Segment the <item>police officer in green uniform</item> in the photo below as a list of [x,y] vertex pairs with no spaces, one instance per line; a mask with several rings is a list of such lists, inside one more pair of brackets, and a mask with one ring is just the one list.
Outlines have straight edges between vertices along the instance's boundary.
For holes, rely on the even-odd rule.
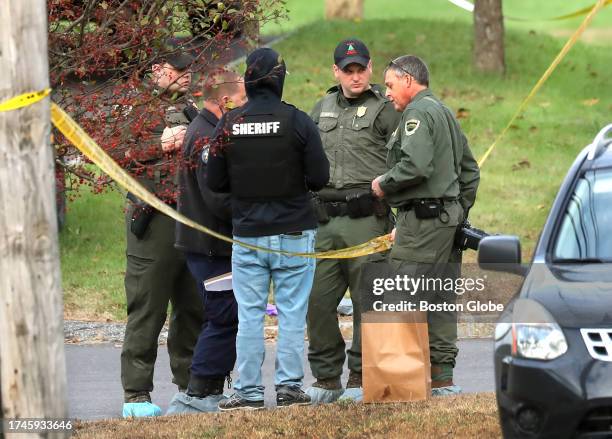
[[[315,106],[310,115],[318,127],[326,154],[330,163],[330,180],[327,186],[316,195],[315,206],[319,222],[316,244],[316,252],[343,248],[359,244],[386,233],[391,229],[390,210],[386,202],[374,198],[370,189],[372,179],[386,171],[386,144],[399,121],[399,114],[395,112],[393,106],[384,96],[379,86],[370,84],[372,65],[368,49],[364,43],[356,39],[347,39],[339,43],[334,52],[333,72],[338,83]],[[318,260],[314,282],[309,301],[308,322],[309,349],[308,358],[316,381],[307,392],[314,403],[332,402],[344,394],[340,379],[346,355],[344,339],[339,329],[336,308],[348,289],[356,293],[360,269],[367,257],[352,259],[330,259]],[[359,400],[361,396],[361,323],[359,294],[351,294],[353,306],[353,341],[348,353],[348,366],[350,373],[344,397]]]
[[[202,326],[202,306],[194,280],[187,267],[184,254],[174,248],[175,221],[156,211],[128,193],[128,205],[126,210],[127,260],[125,279],[128,318],[121,358],[121,375],[125,398],[123,417],[155,416],[161,414],[160,408],[151,403],[150,393],[153,389],[153,375],[158,346],[158,338],[165,321],[169,302],[172,306],[168,339],[168,348],[174,383],[182,390],[187,388],[193,349]],[[175,177],[180,151],[187,125],[199,113],[186,94],[192,78],[188,69],[194,59],[183,53],[178,53],[152,65],[151,79],[160,103],[164,110],[164,118],[152,130],[137,138],[126,154],[131,161],[130,170],[142,184],[171,206],[176,206],[176,188]]]
[[[430,276],[456,278],[460,275],[459,269],[461,258],[460,250],[453,248],[454,236],[458,225],[465,219],[474,202],[480,177],[478,165],[471,152],[466,139],[454,115],[429,89],[429,73],[426,65],[419,57],[408,55],[397,58],[389,64],[385,72],[386,95],[392,100],[396,110],[403,112],[401,121],[388,144],[388,165],[390,170],[373,180],[372,189],[376,195],[398,209],[394,244],[390,253],[390,261],[398,270],[403,266],[426,266]],[[457,335],[456,312],[428,312],[432,383],[432,394],[440,395],[460,392],[460,388],[453,383],[453,370],[458,349],[456,345]],[[433,300],[454,301],[454,292],[446,296],[439,292]]]

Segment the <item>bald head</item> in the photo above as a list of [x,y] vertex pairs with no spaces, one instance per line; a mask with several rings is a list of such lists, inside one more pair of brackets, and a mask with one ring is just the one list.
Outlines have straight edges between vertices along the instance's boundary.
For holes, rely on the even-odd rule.
[[212,74],[207,80],[204,86],[204,90],[203,90],[205,99],[209,99],[218,101],[224,96],[229,96],[235,94],[241,90],[239,89],[244,89],[244,82],[242,77],[235,72],[231,71],[223,71]]

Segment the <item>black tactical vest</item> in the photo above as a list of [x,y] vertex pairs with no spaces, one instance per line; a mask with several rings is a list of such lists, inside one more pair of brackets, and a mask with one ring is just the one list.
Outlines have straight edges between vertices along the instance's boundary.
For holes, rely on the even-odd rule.
[[236,198],[255,201],[264,201],[294,197],[306,193],[303,165],[303,144],[296,135],[293,124],[295,108],[281,102],[277,107],[265,112],[244,114],[231,120],[225,127],[229,136],[225,151],[231,182],[232,195]]

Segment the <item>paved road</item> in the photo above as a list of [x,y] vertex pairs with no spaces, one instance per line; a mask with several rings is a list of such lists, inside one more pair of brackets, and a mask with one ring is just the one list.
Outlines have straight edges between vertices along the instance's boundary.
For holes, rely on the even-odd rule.
[[[84,419],[95,419],[121,417],[123,394],[120,379],[120,348],[113,345],[66,345],[69,403],[70,417]],[[456,371],[456,382],[467,392],[494,391],[492,358],[493,344],[491,340],[463,340],[459,342],[460,351]],[[168,403],[176,391],[176,387],[171,382],[168,357],[165,347],[160,346],[155,373],[155,388],[152,394],[153,401],[165,411]],[[266,405],[272,405],[275,397],[273,382],[274,354],[275,347],[272,343],[267,345],[264,366],[264,384],[266,388]],[[314,380],[311,375],[305,358],[306,386],[310,385]],[[348,374],[345,369],[344,380]]]

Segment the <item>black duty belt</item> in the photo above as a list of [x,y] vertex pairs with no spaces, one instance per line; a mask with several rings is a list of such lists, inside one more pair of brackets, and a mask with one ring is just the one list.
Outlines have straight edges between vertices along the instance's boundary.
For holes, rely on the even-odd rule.
[[399,209],[397,210],[406,212],[412,210],[415,205],[425,202],[429,203],[436,202],[442,205],[446,203],[454,202],[459,199],[456,197],[445,197],[443,198],[434,198],[412,199],[397,208]]
[[344,216],[348,215],[348,206],[347,202],[340,201],[336,202],[324,202],[324,207],[330,217]]

